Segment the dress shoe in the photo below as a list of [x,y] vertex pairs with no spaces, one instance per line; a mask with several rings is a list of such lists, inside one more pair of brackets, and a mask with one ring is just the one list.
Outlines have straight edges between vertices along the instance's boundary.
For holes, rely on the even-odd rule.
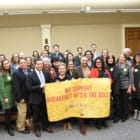
[[140,111],[138,111],[138,115],[137,120],[140,121]]
[[105,120],[102,120],[102,121],[101,125],[105,128],[109,127],[108,126]]
[[14,136],[15,135],[13,130],[11,128],[10,130],[9,128],[8,133],[10,136]]
[[94,126],[98,129],[101,129],[102,128],[100,124]]
[[138,119],[138,114],[139,116],[138,111],[136,108],[134,111],[134,114],[133,119],[136,120]]
[[35,130],[35,134],[37,137],[41,137],[41,134],[39,130],[37,130],[36,132]]
[[95,126],[97,129],[101,129],[102,128],[101,124],[101,120],[97,120],[96,119]]
[[28,130],[24,130],[22,131],[17,131],[24,134],[27,134],[31,132]]
[[118,123],[120,119],[120,118],[117,117],[113,119],[113,123]]
[[53,133],[53,130],[50,128],[45,128],[47,129],[44,128],[43,130],[48,132],[49,133]]
[[80,132],[82,135],[86,135],[86,131],[84,126],[80,126]]
[[121,120],[121,122],[125,122],[127,120],[126,117],[123,117]]

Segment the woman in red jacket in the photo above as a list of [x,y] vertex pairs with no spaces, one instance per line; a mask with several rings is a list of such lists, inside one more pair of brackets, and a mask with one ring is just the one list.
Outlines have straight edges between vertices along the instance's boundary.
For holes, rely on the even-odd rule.
[[[94,62],[94,66],[91,70],[90,74],[90,78],[109,78],[112,84],[112,78],[110,73],[105,67],[105,65],[103,59],[101,57],[97,57]],[[96,128],[101,129],[102,125],[103,127],[107,127],[107,125],[105,119],[106,118],[102,118],[100,119],[96,119],[95,124]]]

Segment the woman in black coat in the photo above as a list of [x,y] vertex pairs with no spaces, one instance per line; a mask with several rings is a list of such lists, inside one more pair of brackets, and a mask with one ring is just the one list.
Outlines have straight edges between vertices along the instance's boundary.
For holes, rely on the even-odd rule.
[[134,95],[134,103],[135,107],[133,119],[138,120],[140,120],[140,52],[139,52],[135,54],[133,58],[132,64],[132,68],[134,80],[134,82],[132,86],[133,91]]
[[119,71],[117,67],[116,66],[115,56],[113,55],[109,55],[106,61],[107,67],[107,68],[109,71],[112,77],[113,81],[111,87],[112,92],[111,93],[111,108],[110,117],[113,118],[113,123],[117,123],[119,121],[119,117],[120,111],[119,113],[120,108],[118,107],[120,107],[119,100]]

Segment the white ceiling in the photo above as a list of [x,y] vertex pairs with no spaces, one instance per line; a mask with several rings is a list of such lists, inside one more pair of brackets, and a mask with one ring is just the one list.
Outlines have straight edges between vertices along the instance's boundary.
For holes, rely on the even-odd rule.
[[70,13],[89,12],[93,13],[96,12],[119,12],[117,11],[124,12],[140,12],[140,0],[0,0],[0,14],[30,14],[34,13],[38,14],[45,13]]

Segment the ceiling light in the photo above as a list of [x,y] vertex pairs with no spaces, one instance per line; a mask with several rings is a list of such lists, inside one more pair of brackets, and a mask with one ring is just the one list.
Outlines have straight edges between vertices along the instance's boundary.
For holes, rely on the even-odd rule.
[[90,6],[86,6],[85,10],[88,11],[92,10],[91,9],[91,7]]

